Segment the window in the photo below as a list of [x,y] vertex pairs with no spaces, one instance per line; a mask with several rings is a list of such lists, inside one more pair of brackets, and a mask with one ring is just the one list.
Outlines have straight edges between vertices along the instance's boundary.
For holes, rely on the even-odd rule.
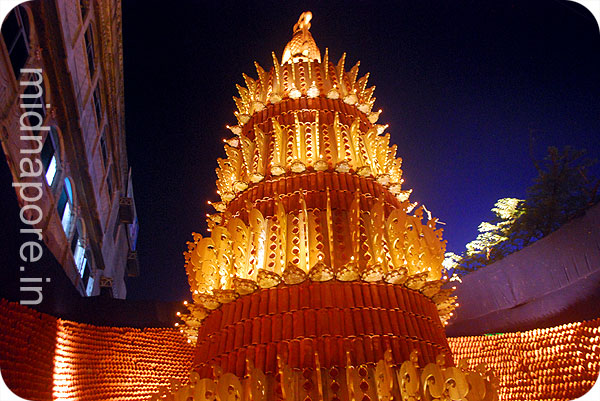
[[61,219],[62,226],[64,231],[68,239],[70,233],[71,225],[73,217],[73,197],[71,184],[69,179],[65,178],[63,189],[57,206],[58,213]]
[[25,64],[29,56],[30,48],[30,43],[29,38],[30,30],[28,16],[23,6],[17,6],[11,11],[2,24],[1,32],[8,51],[14,75],[17,81],[20,75],[20,70]]
[[100,95],[99,85],[97,85],[93,93],[93,98],[98,127],[100,127],[102,119],[102,107]]
[[82,275],[81,273],[83,280],[84,283],[87,287],[88,280],[90,279],[91,271],[90,264],[90,260],[88,259],[86,259],[84,266],[83,264]]
[[[77,222],[71,242],[71,248],[76,268],[82,280],[83,287],[88,296],[91,292],[89,289],[89,281],[91,274],[91,264],[85,242],[84,235],[85,232],[82,220],[80,218]],[[93,283],[92,288],[93,290]]]
[[90,75],[90,79],[92,79],[94,75],[95,69],[95,64],[94,45],[92,25],[90,24],[87,29],[85,35],[85,45],[87,56],[89,73]]
[[84,269],[87,263],[86,252],[84,244],[81,238],[78,237],[73,253],[75,264],[80,275],[83,279]]
[[103,131],[100,141],[101,150],[102,154],[102,159],[104,168],[106,169],[108,165],[108,152],[105,137],[105,131]]
[[73,212],[72,210],[71,203],[67,202],[65,205],[65,208],[62,216],[61,221],[65,234],[68,236],[71,223],[71,220],[73,216]]
[[41,152],[42,163],[45,171],[45,179],[49,186],[52,186],[58,174],[59,160],[59,146],[57,130],[52,126],[48,133]]
[[87,282],[86,293],[87,296],[91,296],[93,291],[94,285],[94,278],[90,274]]
[[43,161],[44,168],[46,172],[45,174],[45,178],[49,186],[52,186],[55,177],[57,172],[57,161],[54,146],[49,135],[45,142],[44,147],[42,150],[42,155],[44,158],[44,153],[52,155],[48,158],[47,158],[45,164]]

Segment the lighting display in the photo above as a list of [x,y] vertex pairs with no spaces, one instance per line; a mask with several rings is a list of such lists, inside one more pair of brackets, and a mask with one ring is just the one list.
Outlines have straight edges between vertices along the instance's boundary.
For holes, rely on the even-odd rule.
[[[457,305],[450,289],[441,289],[447,277],[442,275],[445,246],[437,221],[426,209],[408,201],[410,191],[402,189],[402,169],[385,126],[376,124],[381,111],[372,112],[374,87],[367,88],[368,75],[358,79],[359,63],[346,72],[344,55],[335,66],[325,50],[323,60],[309,30],[312,13],[304,12],[294,28],[294,36],[284,50],[281,64],[273,53],[273,65],[268,73],[255,62],[258,80],[244,75],[245,87],[238,86],[239,98],[235,98],[237,125],[229,128],[235,136],[224,140],[226,158],[218,160],[216,189],[222,200],[213,204],[217,213],[207,216],[209,237],[195,233],[184,255],[193,302],[186,305],[188,313],[178,315],[185,324],[178,327],[196,347],[190,385],[180,389],[171,388],[171,398],[211,399],[216,392],[218,398],[255,399],[352,400],[359,396],[362,400],[400,398],[410,399],[422,393],[437,399],[444,394],[453,399],[497,399],[493,373],[482,366],[477,372],[468,372],[464,363],[456,368],[444,332],[444,325]],[[319,369],[341,372],[342,380]],[[477,377],[472,387],[467,378]],[[250,384],[241,384],[245,376]]]
[[244,75],[245,87],[239,86],[235,114],[238,124],[229,128],[235,136],[225,139],[225,158],[218,159],[216,187],[221,200],[212,204],[217,212],[207,216],[209,236],[194,233],[184,256],[193,302],[184,302],[186,310],[176,328],[145,329],[98,327],[54,318],[0,299],[0,361],[4,379],[19,395],[35,400],[86,400],[259,401],[276,400],[330,401],[529,400],[566,400],[581,395],[591,387],[600,369],[600,320],[516,333],[447,339],[443,327],[458,305],[450,287],[446,290],[443,264],[445,245],[437,221],[425,208],[409,201],[410,190],[403,189],[401,163],[384,125],[377,124],[381,111],[372,111],[374,87],[367,88],[368,74],[358,79],[358,63],[346,72],[345,55],[334,65],[325,50],[323,58],[309,31],[312,13],[302,13],[280,62],[273,53],[273,65],[268,72],[256,63],[257,79]]
[[[189,374],[192,363],[194,349],[174,328],[144,329],[100,327],[57,319],[17,304],[0,300],[0,363],[3,379],[16,394],[31,400],[67,399],[84,401],[99,400],[148,400],[153,392],[157,396],[173,392],[201,379],[198,373]],[[550,328],[498,335],[448,338],[450,349],[460,368],[465,366],[460,360],[466,357],[468,369],[476,369],[483,362],[493,371],[498,382],[497,392],[500,400],[544,399],[569,400],[582,395],[592,387],[600,372],[600,318],[592,321],[567,324]],[[342,370],[322,369],[327,353],[320,353],[321,373],[326,375],[327,391],[339,390],[344,379]],[[377,364],[367,364],[369,377],[373,377]],[[417,354],[416,372],[425,367]],[[257,373],[250,364],[247,372]],[[243,376],[240,382],[247,383]]]
[[311,13],[302,14],[294,29],[294,36],[285,48],[282,63],[273,53],[273,65],[268,72],[255,62],[258,79],[243,75],[246,87],[238,86],[239,98],[235,98],[237,125],[228,127],[235,136],[224,141],[226,158],[218,160],[217,187],[221,202],[209,202],[217,212],[207,216],[209,236],[194,233],[185,253],[186,269],[194,303],[187,305],[190,313],[180,316],[186,325],[180,328],[195,343],[200,322],[213,310],[241,296],[280,285],[294,285],[308,280],[318,282],[333,280],[345,282],[357,281],[390,283],[418,291],[434,302],[442,322],[446,322],[456,304],[450,290],[441,290],[445,243],[436,219],[426,210],[409,201],[410,190],[402,189],[401,159],[396,158],[396,146],[391,144],[387,126],[376,124],[380,111],[372,112],[374,87],[367,88],[368,74],[358,79],[359,63],[346,72],[344,54],[337,64],[331,63],[326,49],[323,60],[309,31]]

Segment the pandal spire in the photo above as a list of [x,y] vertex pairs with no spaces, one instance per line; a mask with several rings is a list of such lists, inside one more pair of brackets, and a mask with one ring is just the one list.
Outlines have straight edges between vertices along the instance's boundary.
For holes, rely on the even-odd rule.
[[299,61],[316,61],[321,62],[320,52],[309,30],[311,26],[310,21],[312,18],[312,13],[307,11],[302,13],[298,21],[294,26],[293,32],[294,32],[293,38],[288,43],[284,49],[282,60],[282,65],[286,63],[295,63]]
[[184,324],[179,328],[196,346],[189,385],[171,387],[169,395],[156,394],[153,400],[279,401],[339,401],[442,400],[498,401],[493,374],[483,364],[470,373],[464,360],[455,367],[443,328],[458,304],[446,282],[442,264],[445,248],[441,229],[425,208],[409,201],[410,190],[403,190],[401,163],[384,125],[376,124],[381,111],[373,112],[373,87],[366,88],[368,75],[358,79],[358,63],[346,72],[344,55],[337,65],[322,59],[309,30],[312,13],[304,12],[294,28],[294,36],[285,48],[281,65],[273,52],[273,68],[268,72],[257,66],[258,80],[243,74],[246,87],[238,86],[240,98],[235,98],[238,125],[229,127],[236,137],[225,140],[226,158],[218,158],[217,189],[222,201],[212,203],[217,213],[207,215],[209,236],[194,233],[184,256],[193,302],[185,304],[189,313],[178,313]]

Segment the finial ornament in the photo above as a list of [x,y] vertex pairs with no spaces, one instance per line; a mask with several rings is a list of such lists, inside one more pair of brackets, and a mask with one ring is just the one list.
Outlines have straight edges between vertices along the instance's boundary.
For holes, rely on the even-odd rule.
[[312,18],[312,14],[309,10],[302,13],[298,21],[294,26],[293,31],[294,34],[292,39],[285,47],[282,59],[282,65],[286,63],[295,63],[301,61],[316,61],[321,62],[320,52],[309,30],[311,26],[310,22]]
[[305,34],[307,33],[311,26],[310,21],[312,18],[312,14],[310,11],[306,11],[301,14],[298,21],[294,26],[294,27],[293,31],[295,35],[298,31],[302,31],[304,35]]

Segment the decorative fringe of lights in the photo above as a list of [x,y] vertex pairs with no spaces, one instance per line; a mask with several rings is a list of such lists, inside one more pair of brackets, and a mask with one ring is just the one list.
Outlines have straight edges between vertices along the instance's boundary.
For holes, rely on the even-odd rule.
[[150,400],[185,401],[222,401],[237,400],[241,401],[274,399],[315,401],[342,400],[382,401],[397,400],[450,400],[497,401],[496,380],[492,371],[484,364],[479,364],[474,372],[467,369],[467,361],[461,361],[457,367],[446,367],[444,354],[439,354],[435,363],[430,363],[423,367],[418,366],[418,351],[412,351],[409,360],[399,364],[394,364],[390,349],[377,364],[355,365],[348,351],[345,366],[325,368],[321,366],[318,352],[311,356],[313,366],[298,370],[292,370],[279,355],[276,375],[266,375],[246,360],[246,375],[241,379],[231,373],[225,373],[218,367],[214,367],[213,372],[214,379],[205,378],[201,379],[196,372],[191,372],[189,384],[183,385],[179,382],[173,382],[154,395]]
[[308,209],[302,191],[297,196],[298,206],[287,213],[280,198],[275,201],[275,213],[268,219],[255,207],[249,205],[245,212],[249,225],[239,217],[229,217],[212,226],[210,238],[194,233],[194,243],[188,242],[189,249],[185,254],[186,268],[194,302],[186,305],[190,313],[179,315],[187,327],[179,329],[186,333],[191,342],[195,341],[195,332],[207,315],[222,304],[235,300],[238,296],[252,293],[260,288],[270,288],[283,283],[290,285],[297,284],[309,279],[313,281],[326,281],[330,280],[351,281],[384,282],[403,285],[411,289],[420,291],[435,302],[443,324],[449,319],[456,304],[456,297],[451,297],[452,289],[440,289],[447,277],[442,278],[439,267],[443,260],[445,242],[441,241],[441,229],[436,230],[436,218],[422,224],[423,208],[416,209],[415,215],[407,215],[408,202],[404,202],[400,208],[392,209],[386,219],[383,199],[373,200],[371,210],[361,210],[360,194],[356,192],[348,211],[332,211],[330,191],[326,190],[325,209]]
[[257,123],[245,133],[238,127],[228,127],[239,135],[225,142],[226,159],[219,158],[217,172],[217,190],[222,199],[226,203],[234,199],[236,195],[269,176],[276,177],[288,173],[301,173],[309,169],[320,171],[328,170],[342,172],[354,172],[360,175],[374,178],[402,200],[408,197],[409,192],[401,190],[402,178],[401,159],[395,157],[396,145],[390,146],[390,133],[383,135],[387,126],[373,125],[348,111],[348,114],[328,109],[333,105],[338,105],[339,101],[327,101],[321,98],[311,99],[303,108],[300,100],[288,100],[279,108],[290,110],[277,113],[278,117],[266,118],[265,122]]

